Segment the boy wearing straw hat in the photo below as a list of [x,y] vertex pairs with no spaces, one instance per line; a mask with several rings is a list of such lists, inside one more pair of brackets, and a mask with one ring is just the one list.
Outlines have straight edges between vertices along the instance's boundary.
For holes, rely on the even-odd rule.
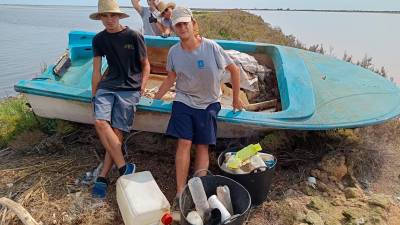
[[[129,132],[132,126],[135,108],[144,89],[150,69],[150,65],[148,61],[146,48],[143,36],[139,33],[127,27],[120,24],[119,20],[130,16],[121,11],[116,0],[99,0],[98,5],[98,12],[91,14],[90,18],[94,20],[100,20],[106,29],[95,35],[92,42],[93,50],[93,64],[92,91],[95,120],[95,128],[102,144],[106,150],[104,162],[102,170],[93,187],[92,192],[93,197],[103,198],[106,196],[108,183],[106,177],[114,163],[118,168],[120,175],[125,175],[134,173],[136,166],[132,163],[126,163],[122,152],[123,132]],[[106,57],[108,65],[108,69],[105,75],[101,76],[102,57]]]
[[176,4],[172,2],[166,3],[165,3],[162,1],[160,1],[157,7],[160,13],[161,19],[161,21],[156,23],[157,27],[161,30],[162,34],[161,36],[166,37],[170,36],[173,32],[174,30],[172,24],[172,20],[171,20],[173,8],[174,10],[176,6]]

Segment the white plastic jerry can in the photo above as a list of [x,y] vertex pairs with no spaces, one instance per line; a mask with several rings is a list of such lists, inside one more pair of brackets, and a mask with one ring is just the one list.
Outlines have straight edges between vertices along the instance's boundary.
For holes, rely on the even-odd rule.
[[170,215],[170,204],[158,186],[152,175],[149,171],[144,171],[128,175],[122,176],[117,180],[116,189],[117,200],[123,220],[126,225],[167,225],[172,223],[172,218]]

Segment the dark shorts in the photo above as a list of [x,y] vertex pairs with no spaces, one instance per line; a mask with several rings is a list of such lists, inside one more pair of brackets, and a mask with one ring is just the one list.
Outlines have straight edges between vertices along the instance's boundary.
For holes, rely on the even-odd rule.
[[220,102],[215,103],[211,104],[205,109],[197,109],[190,107],[183,103],[174,100],[172,107],[172,111],[171,116],[166,133],[167,135],[175,138],[182,139],[191,140],[193,144],[203,144],[214,145],[216,144],[217,128],[217,115],[221,108]]
[[98,89],[95,96],[92,101],[94,105],[94,113],[95,119],[100,120],[104,120],[110,122],[111,126],[118,129],[123,131],[128,132],[132,129],[135,110],[140,98],[140,92],[136,91],[114,91],[102,89]]

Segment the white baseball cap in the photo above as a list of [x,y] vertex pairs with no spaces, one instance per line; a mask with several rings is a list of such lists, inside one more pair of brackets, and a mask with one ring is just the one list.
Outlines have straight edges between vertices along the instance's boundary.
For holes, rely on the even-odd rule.
[[178,6],[172,11],[172,18],[171,16],[172,24],[174,27],[177,23],[184,22],[190,22],[192,19],[193,15],[190,9],[186,7]]

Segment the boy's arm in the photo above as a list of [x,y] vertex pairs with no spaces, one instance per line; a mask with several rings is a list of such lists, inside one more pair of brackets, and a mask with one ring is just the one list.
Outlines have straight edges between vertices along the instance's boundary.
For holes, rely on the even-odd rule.
[[131,0],[133,6],[137,12],[141,15],[142,13],[142,8],[139,2],[141,1],[139,0]]
[[155,23],[157,27],[161,32],[161,33],[165,34],[167,32],[167,28],[160,22],[158,21]]
[[101,56],[97,56],[93,58],[93,66],[92,83],[92,97],[95,96],[96,92],[97,92],[98,84],[100,83],[101,79],[101,72],[102,58]]
[[154,99],[160,99],[164,96],[166,92],[168,92],[173,85],[176,79],[176,73],[174,72],[168,71],[168,75],[167,77],[161,85],[158,91],[155,95]]
[[147,57],[145,59],[141,60],[142,72],[142,76],[141,93],[143,95],[145,90],[146,84],[147,83],[150,72],[150,64]]
[[233,93],[233,100],[232,104],[233,110],[238,109],[238,110],[242,110],[243,108],[243,104],[239,97],[240,87],[240,71],[238,67],[234,64],[230,64],[225,68],[230,72],[231,76],[231,81]]

